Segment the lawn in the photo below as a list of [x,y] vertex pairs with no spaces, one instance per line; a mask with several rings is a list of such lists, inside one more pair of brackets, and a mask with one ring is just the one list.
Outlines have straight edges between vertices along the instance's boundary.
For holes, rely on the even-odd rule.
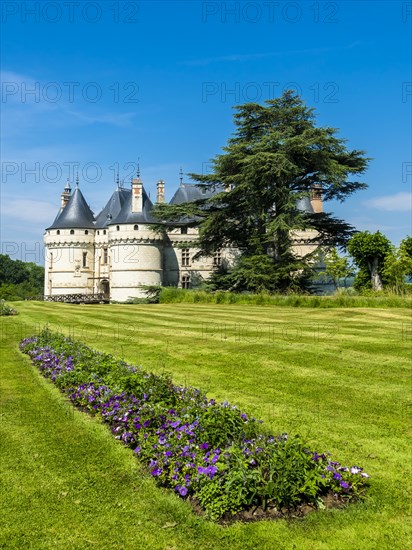
[[[240,305],[184,304],[88,306],[23,302],[15,304],[21,315],[1,318],[1,477],[2,521],[0,539],[1,548],[200,548],[326,549],[381,548],[406,548],[409,542],[411,458],[410,445],[412,320],[410,309],[319,309]],[[169,371],[177,383],[196,386],[218,400],[227,400],[263,419],[275,433],[301,433],[316,451],[328,451],[343,464],[363,466],[372,478],[367,501],[339,510],[322,511],[293,522],[278,521],[221,527],[193,514],[189,505],[170,492],[159,488],[142,471],[132,452],[116,441],[102,423],[73,409],[52,383],[42,378],[17,348],[19,340],[34,333],[47,322],[53,328],[154,372]]]

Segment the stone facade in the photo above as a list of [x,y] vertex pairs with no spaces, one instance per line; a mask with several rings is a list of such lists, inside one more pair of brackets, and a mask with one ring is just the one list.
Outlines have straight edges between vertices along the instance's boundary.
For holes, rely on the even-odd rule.
[[[224,262],[230,265],[237,255],[236,249],[222,249],[212,257],[193,258],[197,251],[193,244],[197,237],[197,230],[180,224],[164,235],[154,230],[155,221],[150,213],[153,206],[140,179],[135,178],[130,189],[118,186],[102,211],[96,217],[90,210],[77,184],[73,195],[68,182],[62,194],[60,209],[54,223],[45,231],[44,242],[46,250],[45,273],[45,296],[75,294],[103,294],[111,301],[124,302],[131,298],[144,296],[141,285],[159,285],[189,288],[197,281],[208,278],[216,267]],[[199,198],[205,194],[195,185],[181,183],[170,203],[175,204]],[[295,251],[299,256],[307,253],[314,247],[307,242],[310,235],[307,231],[295,235]],[[165,190],[164,182],[160,180],[157,185],[157,202],[164,202]],[[319,209],[319,197],[312,202],[308,200],[302,208]]]

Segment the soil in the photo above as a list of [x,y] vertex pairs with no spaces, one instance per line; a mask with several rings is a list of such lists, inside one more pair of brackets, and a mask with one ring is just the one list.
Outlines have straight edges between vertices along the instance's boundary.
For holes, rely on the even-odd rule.
[[[316,506],[307,504],[302,504],[292,508],[284,508],[278,509],[276,506],[268,505],[265,511],[261,506],[253,506],[247,509],[241,511],[235,514],[226,514],[217,522],[223,525],[228,525],[237,522],[248,523],[263,520],[270,520],[283,519],[292,520],[302,518],[310,513],[315,512],[319,510]],[[340,508],[344,507],[347,503],[336,495],[331,493],[322,498],[325,509]],[[189,498],[190,503],[197,515],[204,515],[204,511],[196,499]]]

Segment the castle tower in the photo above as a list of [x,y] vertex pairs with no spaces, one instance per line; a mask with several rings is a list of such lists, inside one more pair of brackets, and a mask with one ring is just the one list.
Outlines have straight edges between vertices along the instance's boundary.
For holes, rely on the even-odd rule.
[[132,298],[145,296],[142,286],[162,284],[163,261],[163,236],[154,230],[152,225],[160,223],[150,215],[153,205],[145,190],[138,172],[138,177],[132,180],[131,188],[118,215],[113,217],[108,223],[108,243],[110,259],[110,296],[112,300],[122,302]]
[[66,202],[70,185],[66,185],[64,192],[65,201],[52,225],[46,229],[44,238],[45,250],[45,296],[93,293],[94,259],[94,216],[83,196],[77,183],[75,191]]

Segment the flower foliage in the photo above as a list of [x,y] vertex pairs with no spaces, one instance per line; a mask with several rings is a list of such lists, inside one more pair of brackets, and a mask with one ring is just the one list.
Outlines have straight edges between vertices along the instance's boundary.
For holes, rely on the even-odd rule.
[[18,313],[17,311],[5,302],[5,300],[1,299],[0,302],[0,316],[4,316],[17,315]]
[[19,348],[29,356],[45,377],[51,379],[80,408],[100,417],[110,428],[115,437],[130,447],[160,485],[171,488],[181,497],[195,499],[203,508],[210,519],[218,519],[227,514],[234,514],[250,506],[293,507],[304,502],[322,506],[322,497],[329,493],[337,494],[347,501],[364,496],[369,477],[359,466],[345,467],[330,460],[328,454],[319,454],[308,449],[299,436],[290,437],[286,434],[276,437],[266,432],[261,423],[227,402],[217,403],[194,388],[175,386],[168,375],[158,376],[94,350],[61,335],[53,334],[46,330],[39,335],[23,340]]

